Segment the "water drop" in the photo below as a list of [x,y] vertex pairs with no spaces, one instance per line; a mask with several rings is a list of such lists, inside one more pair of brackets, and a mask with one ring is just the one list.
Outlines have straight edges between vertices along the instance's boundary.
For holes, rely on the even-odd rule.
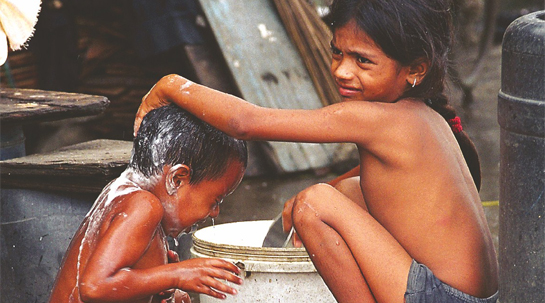
[[179,244],[178,238],[174,237],[173,240],[174,240],[174,244],[176,248],[180,245]]
[[339,246],[340,245],[339,241],[336,241],[336,245]]
[[213,228],[215,226],[215,222],[214,218],[211,218]]

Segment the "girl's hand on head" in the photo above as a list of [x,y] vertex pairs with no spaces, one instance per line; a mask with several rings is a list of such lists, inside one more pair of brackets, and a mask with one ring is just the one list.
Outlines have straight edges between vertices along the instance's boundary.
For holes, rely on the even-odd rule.
[[242,283],[242,279],[236,275],[240,274],[239,268],[233,264],[224,260],[212,258],[198,258],[183,261],[177,264],[184,265],[180,270],[178,288],[188,291],[191,291],[208,295],[220,299],[225,299],[227,294],[235,295],[238,292],[233,288],[219,281],[223,280],[240,285]]
[[162,90],[166,90],[171,89],[170,87],[177,79],[181,79],[181,77],[176,75],[167,75],[158,81],[145,96],[144,96],[136,114],[134,125],[134,136],[136,136],[142,120],[147,113],[154,109],[162,107],[171,103],[168,99],[162,97]]

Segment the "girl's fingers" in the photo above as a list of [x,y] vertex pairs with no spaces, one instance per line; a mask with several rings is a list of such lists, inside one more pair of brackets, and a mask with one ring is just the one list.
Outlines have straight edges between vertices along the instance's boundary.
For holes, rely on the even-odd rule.
[[283,229],[285,233],[291,232],[290,231],[293,225],[292,224],[292,214],[293,204],[295,200],[295,196],[285,202],[284,207],[282,213],[282,219]]
[[294,232],[293,239],[293,243],[294,247],[296,247],[297,248],[302,247],[303,244],[300,238],[296,232]]
[[134,128],[134,137],[136,137],[138,131],[141,123],[144,117],[148,112],[148,111],[144,105],[144,102],[146,101],[141,101],[143,102],[140,106],[135,117]]

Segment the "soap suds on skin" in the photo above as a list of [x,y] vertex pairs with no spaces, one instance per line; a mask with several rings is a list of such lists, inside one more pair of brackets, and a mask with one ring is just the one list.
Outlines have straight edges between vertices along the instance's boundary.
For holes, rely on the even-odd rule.
[[194,84],[193,82],[188,80],[187,82],[180,86],[180,90],[182,93],[189,94],[189,92],[187,91],[183,91],[185,90]]
[[77,264],[76,279],[76,284],[72,294],[74,297],[76,289],[79,287],[79,279],[82,269],[80,268],[82,255],[85,247],[87,251],[95,245],[101,225],[104,219],[104,215],[110,211],[113,206],[112,201],[117,198],[140,190],[149,190],[157,183],[160,177],[159,175],[148,178],[133,169],[128,168],[116,179],[109,183],[103,190],[84,219],[85,233],[80,244]]

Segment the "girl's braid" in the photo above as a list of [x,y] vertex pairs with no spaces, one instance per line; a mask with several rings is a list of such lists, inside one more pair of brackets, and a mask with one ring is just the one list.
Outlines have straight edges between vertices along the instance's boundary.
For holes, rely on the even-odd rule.
[[[477,189],[480,190],[481,184],[481,173],[479,157],[475,146],[465,131],[461,130],[459,131],[453,131],[471,173]],[[448,122],[457,117],[455,109],[448,102],[448,98],[442,93],[434,98],[427,99],[426,102],[431,108],[437,112]]]

